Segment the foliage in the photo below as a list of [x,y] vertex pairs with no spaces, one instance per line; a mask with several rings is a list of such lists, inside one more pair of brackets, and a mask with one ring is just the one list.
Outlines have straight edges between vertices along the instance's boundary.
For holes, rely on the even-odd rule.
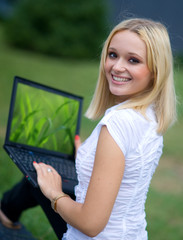
[[174,63],[176,67],[183,67],[183,53],[176,53],[174,57]]
[[94,57],[99,56],[99,47],[101,44],[104,37],[104,30],[105,32],[104,23],[105,9],[103,0],[94,0],[90,1],[80,0],[77,1],[73,0],[66,1],[56,0],[21,0],[17,6],[14,15],[7,21],[6,28],[6,36],[9,43],[15,46],[22,48],[41,52],[45,54],[49,54],[58,56],[79,58]]

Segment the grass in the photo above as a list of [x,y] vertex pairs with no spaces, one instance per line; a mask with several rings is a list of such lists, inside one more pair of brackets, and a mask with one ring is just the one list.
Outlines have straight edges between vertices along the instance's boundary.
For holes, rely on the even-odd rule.
[[149,239],[162,240],[179,240],[183,239],[183,230],[182,226],[183,216],[183,208],[182,204],[183,192],[183,177],[182,173],[183,169],[183,165],[181,161],[175,158],[169,158],[165,156],[161,158],[160,163],[154,176],[152,180],[151,186],[148,195],[146,206],[147,220],[148,224],[147,228],[149,233]]
[[[2,147],[4,140],[13,79],[14,75],[22,76],[31,80],[46,84],[84,97],[84,102],[83,113],[84,113],[92,97],[96,82],[98,73],[98,61],[94,59],[86,61],[81,61],[67,60],[48,57],[41,55],[19,50],[13,49],[7,46],[3,40],[2,29],[0,29],[0,105],[1,112],[0,117],[0,198],[3,192],[15,184],[23,176],[4,151]],[[178,108],[179,120],[166,134],[164,140],[164,153],[154,177],[148,195],[146,207],[148,225],[149,239],[158,240],[171,240],[169,239],[179,240],[183,239],[183,230],[182,226],[183,218],[183,209],[182,205],[183,193],[183,179],[182,175],[183,169],[183,150],[182,145],[183,139],[182,135],[183,129],[183,111],[182,107],[183,97],[183,83],[182,79],[183,73],[183,69],[177,67],[175,74],[177,94],[178,94],[180,103]],[[44,240],[57,239],[40,207],[36,207],[23,213],[21,220],[37,239]],[[81,139],[85,139],[91,132],[96,123],[90,121],[83,117],[81,128]]]
[[12,128],[10,134],[10,140],[14,142],[18,142],[24,144],[33,145],[42,148],[51,149],[55,151],[59,151],[72,154],[72,150],[74,145],[74,141],[73,141],[76,129],[77,121],[77,114],[79,106],[79,102],[72,99],[68,99],[64,97],[59,95],[55,95],[50,92],[46,92],[41,89],[36,89],[26,85],[19,85],[17,92],[17,97],[15,103],[15,110],[13,115]]

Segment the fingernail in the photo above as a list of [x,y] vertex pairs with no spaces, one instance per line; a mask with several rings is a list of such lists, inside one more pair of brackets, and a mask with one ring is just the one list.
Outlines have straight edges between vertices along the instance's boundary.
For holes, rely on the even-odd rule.
[[36,163],[36,161],[33,161],[33,163]]
[[79,135],[75,135],[75,140],[79,140],[80,138],[80,136]]

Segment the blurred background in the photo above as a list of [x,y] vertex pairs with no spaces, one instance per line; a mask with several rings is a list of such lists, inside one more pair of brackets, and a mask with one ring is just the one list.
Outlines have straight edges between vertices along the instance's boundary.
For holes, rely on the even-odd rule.
[[[183,30],[182,26],[183,16],[182,12],[183,6],[183,1],[179,0],[148,0],[141,0],[137,1],[131,0],[94,0],[90,1],[80,0],[71,0],[67,1],[59,0],[0,0],[0,123],[0,199],[3,192],[15,184],[23,176],[3,150],[3,145],[6,129],[11,92],[14,76],[16,75],[79,95],[84,97],[83,115],[86,110],[92,97],[98,76],[99,59],[103,43],[112,27],[123,19],[131,17],[145,17],[162,22],[169,30],[174,57],[176,91],[178,99],[178,121],[164,136],[164,152],[151,184],[146,205],[149,239],[158,240],[183,240],[183,207],[182,203],[183,195],[183,76]],[[57,239],[40,207],[36,207],[23,213],[21,221],[36,238],[42,240]],[[81,128],[81,139],[84,140],[91,132],[97,122],[91,122],[83,116]]]

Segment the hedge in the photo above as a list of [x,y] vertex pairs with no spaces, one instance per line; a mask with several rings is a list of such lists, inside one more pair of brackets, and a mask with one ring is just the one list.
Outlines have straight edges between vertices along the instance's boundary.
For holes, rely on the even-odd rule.
[[47,54],[65,57],[82,58],[95,57],[99,55],[100,50],[105,34],[106,27],[105,26],[105,20],[107,9],[104,4],[103,0],[93,0],[89,1],[83,0],[70,0],[66,1],[60,0],[20,0],[16,6],[13,16],[6,22],[5,27],[6,38],[9,43],[14,46]]

